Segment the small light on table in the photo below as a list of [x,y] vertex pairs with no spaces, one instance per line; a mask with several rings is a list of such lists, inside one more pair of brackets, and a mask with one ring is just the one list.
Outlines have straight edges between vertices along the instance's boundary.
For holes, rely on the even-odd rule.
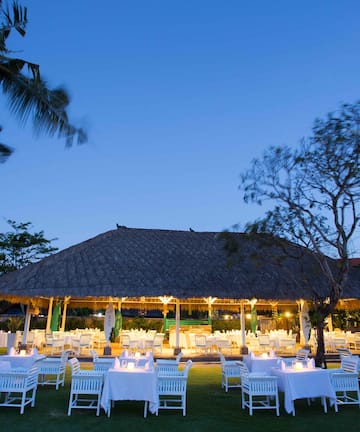
[[303,369],[303,364],[300,362],[296,362],[294,366],[294,368],[298,370]]
[[262,353],[261,357],[262,355],[262,358],[268,358],[268,354],[266,353]]
[[25,356],[26,354],[26,350],[20,350],[20,356]]
[[128,362],[127,367],[129,369],[134,369],[135,368],[135,364],[132,362]]
[[141,355],[140,352],[136,352],[135,354],[135,358],[140,358]]

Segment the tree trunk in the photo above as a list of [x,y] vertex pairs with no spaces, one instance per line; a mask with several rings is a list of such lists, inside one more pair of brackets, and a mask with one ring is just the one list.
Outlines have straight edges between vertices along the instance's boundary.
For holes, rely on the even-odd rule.
[[317,342],[317,349],[315,357],[315,363],[316,367],[320,367],[327,368],[326,360],[325,355],[324,331],[324,318],[321,318],[317,324],[316,326],[317,336],[316,334]]

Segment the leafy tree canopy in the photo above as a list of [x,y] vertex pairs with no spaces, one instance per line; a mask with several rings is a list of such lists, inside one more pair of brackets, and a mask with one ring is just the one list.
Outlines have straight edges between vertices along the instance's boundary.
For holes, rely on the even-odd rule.
[[44,232],[43,231],[32,233],[29,231],[32,227],[31,222],[19,223],[12,220],[7,220],[8,224],[11,226],[12,230],[5,233],[0,233],[0,274],[6,273],[20,269],[31,263],[36,262],[58,250],[58,248],[51,245],[51,242],[57,239],[47,240],[44,236]]
[[[314,292],[314,308],[319,318],[318,333],[322,336],[322,326],[327,315],[332,312],[340,298],[348,277],[349,269],[349,259],[354,252],[352,242],[359,228],[360,212],[359,208],[360,196],[360,102],[353,104],[343,104],[338,111],[328,114],[325,119],[317,119],[314,124],[312,136],[303,140],[298,148],[290,147],[271,147],[259,158],[252,161],[250,168],[241,175],[240,189],[245,203],[267,204],[271,209],[265,213],[265,217],[246,225],[246,232],[251,233],[271,233],[275,238],[286,239],[301,245],[311,251],[328,283],[329,289],[326,296]],[[337,265],[331,265],[330,256],[336,259]],[[318,349],[323,350],[322,340]]]

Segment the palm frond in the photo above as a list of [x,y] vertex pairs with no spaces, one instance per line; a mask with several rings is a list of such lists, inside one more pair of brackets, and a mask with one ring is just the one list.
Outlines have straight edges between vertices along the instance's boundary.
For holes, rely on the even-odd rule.
[[6,72],[6,67],[0,64],[0,82],[4,93],[7,97],[11,112],[17,116],[24,125],[31,116],[32,118],[34,129],[36,133],[44,133],[54,137],[57,133],[59,137],[65,137],[67,146],[71,146],[76,137],[79,144],[84,143],[87,139],[85,131],[72,125],[69,121],[66,110],[70,101],[66,90],[62,88],[53,89],[49,89],[44,81],[38,75],[36,79],[30,78],[21,73]]
[[13,153],[13,149],[10,147],[4,144],[0,143],[0,163],[2,163],[6,161],[9,156]]
[[21,36],[25,36],[26,32],[26,27],[28,22],[27,15],[27,8],[22,6],[16,1],[11,4],[11,11],[9,7],[4,8],[1,1],[0,4],[0,11],[3,17],[3,21],[0,25],[0,52],[9,52],[6,45],[6,41],[10,34],[14,28]]

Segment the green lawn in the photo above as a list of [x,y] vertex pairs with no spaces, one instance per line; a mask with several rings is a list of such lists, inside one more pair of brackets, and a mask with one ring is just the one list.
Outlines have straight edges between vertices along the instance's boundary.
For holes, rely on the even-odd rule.
[[[143,402],[117,402],[109,419],[102,410],[100,416],[96,418],[95,411],[75,410],[71,416],[67,417],[67,408],[69,393],[69,378],[64,388],[57,391],[52,387],[46,388],[39,387],[34,409],[26,406],[24,415],[20,415],[18,409],[0,407],[0,420],[1,430],[7,432],[30,431],[48,432],[57,431],[67,432],[74,431],[104,432],[109,431],[113,432],[122,430],[132,432],[140,431],[159,432],[163,431],[218,432],[228,431],[275,432],[302,432],[306,430],[351,432],[359,430],[360,409],[355,406],[340,407],[340,412],[336,414],[333,408],[329,408],[329,412],[324,415],[320,402],[316,401],[309,408],[306,401],[296,401],[296,417],[287,414],[282,407],[280,417],[276,417],[275,411],[256,411],[251,418],[246,411],[241,410],[240,389],[230,389],[228,394],[221,389],[220,380],[220,365],[200,365],[195,363],[190,372],[188,388],[188,411],[187,416],[183,417],[180,411],[160,411],[159,417],[149,414],[147,419],[143,419]],[[71,373],[68,369],[67,378]]]

